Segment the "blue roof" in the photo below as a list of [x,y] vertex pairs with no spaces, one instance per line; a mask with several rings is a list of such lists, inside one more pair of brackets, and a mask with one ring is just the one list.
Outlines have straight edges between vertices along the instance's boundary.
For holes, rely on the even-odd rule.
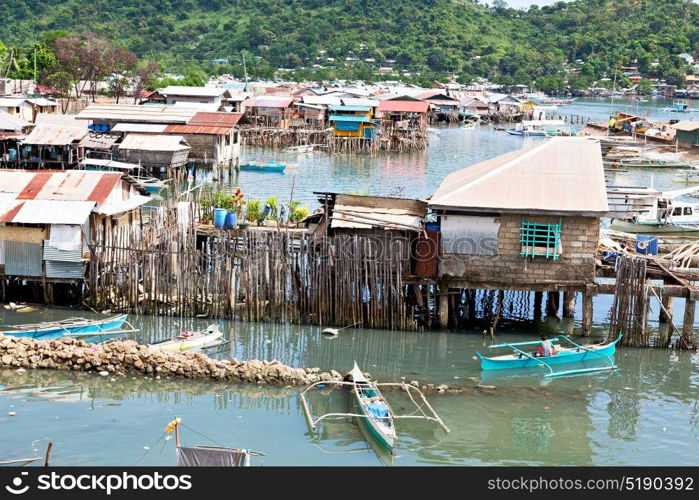
[[371,122],[372,120],[365,116],[358,116],[336,115],[332,115],[329,117],[329,121],[348,122]]
[[329,108],[332,111],[347,111],[366,112],[370,111],[371,108],[367,106],[349,105],[334,105]]

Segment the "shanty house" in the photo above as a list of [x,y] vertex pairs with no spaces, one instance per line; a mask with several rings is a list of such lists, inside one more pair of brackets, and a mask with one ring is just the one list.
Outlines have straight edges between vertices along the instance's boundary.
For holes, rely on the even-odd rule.
[[137,186],[131,178],[120,173],[73,170],[65,171],[50,171],[0,170],[0,279],[17,278],[48,283],[63,282],[81,282],[84,276],[84,267],[89,258],[89,244],[97,231],[105,233],[116,227],[138,224],[140,218],[138,208],[149,200],[148,192]]
[[460,111],[463,116],[488,117],[490,107],[487,103],[475,97],[467,97],[461,100]]
[[30,123],[20,118],[10,115],[4,111],[0,111],[0,163],[11,162],[16,161],[18,154],[18,143],[26,137],[27,130],[31,127]]
[[176,124],[167,125],[162,133],[169,135],[173,134],[181,136],[190,148],[188,159],[197,162],[214,163],[220,165],[231,165],[240,157],[240,135],[238,124],[242,115],[224,112],[199,112],[184,125]]
[[456,288],[488,289],[539,290],[581,289],[595,277],[595,259],[599,238],[600,218],[609,212],[600,147],[596,142],[575,138],[553,138],[544,142],[481,162],[447,176],[429,202],[430,209],[438,216],[440,236],[439,276]]
[[432,120],[440,120],[455,121],[458,117],[459,101],[441,92],[431,91],[416,95],[417,98],[429,103],[429,109],[428,114]]
[[294,101],[290,96],[260,96],[247,99],[243,104],[245,111],[245,115],[249,122],[255,126],[262,127],[289,128],[292,124],[292,120],[295,118]]
[[137,105],[115,104],[98,104],[89,106],[76,115],[77,120],[84,120],[88,122],[93,130],[103,133],[109,132],[118,124],[128,123],[137,124],[155,124],[159,125],[182,124],[187,124],[200,110],[194,108],[162,105]]
[[0,98],[0,110],[14,116],[33,123],[38,113],[56,113],[58,109],[58,103],[45,98],[9,97]]
[[191,148],[181,135],[140,134],[132,133],[127,135],[118,147],[118,157],[122,161],[141,165],[146,168],[164,168],[171,173],[171,169],[182,167],[186,162]]
[[207,104],[215,104],[222,111],[228,99],[232,97],[228,89],[217,87],[203,87],[181,86],[169,86],[162,89],[158,89],[157,93],[164,97],[166,104],[173,104],[181,102]]
[[15,162],[20,166],[27,168],[40,169],[44,168],[55,169],[63,169],[75,167],[82,159],[84,152],[81,142],[89,132],[87,128],[47,124],[38,124],[18,145],[18,152]]
[[683,120],[671,126],[675,129],[675,137],[680,142],[693,145],[699,145],[699,121],[695,121]]
[[427,147],[427,113],[430,103],[407,97],[381,100],[377,110],[381,119],[382,139],[393,146],[387,149],[408,149],[412,146]]
[[330,113],[329,121],[333,126],[335,137],[353,137],[367,139],[375,139],[378,125],[378,121],[374,120],[372,116],[372,108],[368,106],[348,105],[336,105],[329,108]]

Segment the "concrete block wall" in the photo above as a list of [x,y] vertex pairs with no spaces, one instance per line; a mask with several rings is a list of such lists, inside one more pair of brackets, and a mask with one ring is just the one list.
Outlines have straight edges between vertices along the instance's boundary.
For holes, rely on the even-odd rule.
[[562,222],[561,241],[562,250],[558,259],[542,257],[522,257],[520,240],[522,219],[522,214],[502,214],[497,220],[500,224],[498,235],[497,255],[487,256],[444,254],[440,255],[439,273],[441,277],[459,279],[471,282],[498,283],[521,283],[586,281],[594,278],[595,268],[595,258],[599,240],[599,218],[592,217],[525,216],[525,221],[550,224]]

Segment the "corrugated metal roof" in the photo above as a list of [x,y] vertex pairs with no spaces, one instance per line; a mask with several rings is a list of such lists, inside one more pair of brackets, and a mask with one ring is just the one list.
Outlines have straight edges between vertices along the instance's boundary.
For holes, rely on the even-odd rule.
[[541,213],[560,214],[602,215],[608,212],[608,207],[601,153],[598,143],[584,139],[559,137],[550,139],[540,144],[503,155],[460,170],[447,176],[429,202],[431,208],[473,211]]
[[94,201],[34,200],[27,200],[23,204],[12,220],[6,222],[33,224],[66,224],[81,225],[86,221],[95,205]]
[[38,124],[22,142],[22,144],[31,145],[50,145],[61,146],[68,145],[83,139],[88,132],[88,128],[79,128],[70,126],[49,124]]
[[134,209],[151,201],[150,196],[142,196],[138,195],[119,202],[98,204],[93,211],[100,214],[107,215],[112,215],[129,211]]
[[382,100],[379,105],[378,110],[384,112],[403,112],[426,113],[430,104],[424,101],[413,101],[391,100]]
[[48,113],[38,113],[35,120],[35,124],[48,124],[70,126],[80,128],[85,128],[86,126],[84,121],[78,120],[74,114]]
[[84,148],[101,149],[110,149],[114,144],[117,141],[118,137],[109,135],[95,134],[89,134],[80,141],[79,145]]
[[372,120],[366,116],[362,116],[340,115],[332,115],[329,117],[329,121],[348,122],[371,122]]
[[307,104],[323,105],[327,106],[332,105],[341,105],[342,101],[339,97],[333,96],[319,95],[307,95],[303,97],[303,102]]
[[171,95],[172,96],[205,97],[218,97],[228,92],[227,88],[209,87],[183,86],[169,86],[158,90],[157,91],[158,93],[165,96]]
[[278,108],[287,108],[291,106],[294,100],[290,97],[286,98],[274,97],[256,97],[254,98],[250,98],[243,102],[243,106],[248,107],[255,107]]
[[133,134],[133,133],[126,136],[123,141],[119,146],[119,149],[130,150],[153,151],[179,151],[185,149],[190,149],[181,135],[163,135]]
[[77,115],[77,119],[104,121],[147,123],[172,124],[175,123],[186,124],[199,110],[191,108],[162,105],[148,105],[150,106],[135,105],[109,104],[107,105],[91,105]]
[[10,201],[15,200],[45,200],[68,201],[83,201],[104,202],[122,177],[121,172],[106,172],[77,170],[59,171],[46,171],[0,170],[0,195],[0,200]]
[[353,98],[345,97],[340,99],[344,105],[353,106],[364,106],[373,108],[378,106],[380,101],[375,99],[363,98]]
[[672,125],[672,128],[682,131],[686,131],[690,132],[699,129],[699,121],[684,120],[679,122]]
[[31,105],[26,98],[0,98],[0,107],[17,107],[25,105]]
[[422,217],[410,214],[399,208],[368,207],[352,205],[342,205],[336,203],[333,209],[331,228],[369,229],[373,227],[384,227],[388,229],[408,230],[411,229],[417,231],[421,230],[421,225]]
[[164,124],[157,124],[135,123],[118,123],[112,128],[112,132],[129,133],[129,132],[144,133],[160,133],[164,132],[168,125]]
[[371,107],[366,106],[352,105],[333,105],[328,108],[332,111],[347,111],[362,112],[366,112],[370,111]]
[[188,125],[168,125],[165,130],[164,133],[187,134],[221,135],[226,135],[231,133],[231,127],[221,126]]
[[11,115],[4,111],[0,111],[0,130],[16,132],[20,132],[26,127],[30,125],[30,123],[24,120]]
[[195,115],[192,118],[186,125],[222,126],[232,127],[236,126],[244,114],[238,113],[216,112],[200,112]]

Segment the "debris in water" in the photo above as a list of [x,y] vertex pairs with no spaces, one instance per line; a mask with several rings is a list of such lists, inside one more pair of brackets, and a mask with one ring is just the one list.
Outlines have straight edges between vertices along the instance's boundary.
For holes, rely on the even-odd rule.
[[100,371],[99,374],[101,376],[108,376],[110,372],[102,370],[104,371]]

